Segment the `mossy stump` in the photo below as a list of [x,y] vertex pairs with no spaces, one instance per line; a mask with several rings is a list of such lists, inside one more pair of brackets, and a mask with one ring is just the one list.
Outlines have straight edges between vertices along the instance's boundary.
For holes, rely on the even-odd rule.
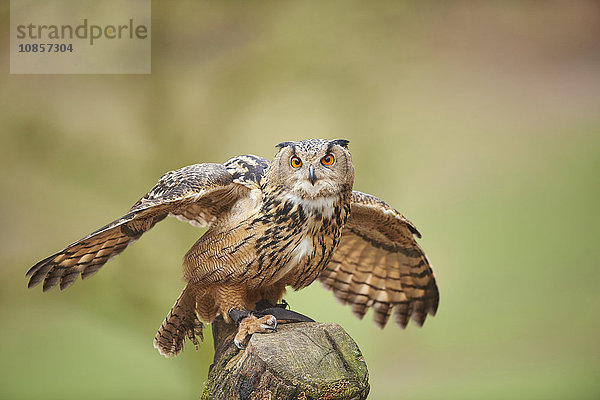
[[240,350],[233,344],[233,337],[237,328],[234,324],[226,324],[220,318],[212,324],[215,347],[214,361],[209,370],[209,378],[201,399],[232,399],[366,399],[369,391],[367,366],[357,345],[352,339],[339,325],[331,323],[302,322],[298,323],[280,324],[274,333],[253,335],[245,350]]

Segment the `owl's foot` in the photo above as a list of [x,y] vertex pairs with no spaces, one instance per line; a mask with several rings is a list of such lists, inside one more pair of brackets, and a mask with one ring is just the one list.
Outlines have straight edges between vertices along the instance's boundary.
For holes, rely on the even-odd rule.
[[243,350],[252,333],[266,333],[276,331],[277,323],[310,322],[314,322],[314,320],[308,317],[288,309],[286,309],[287,303],[273,305],[263,300],[256,305],[257,311],[250,311],[231,308],[228,313],[229,317],[239,326],[238,331],[234,339],[235,346]]
[[276,331],[277,323],[277,319],[271,315],[266,315],[259,317],[251,314],[241,320],[239,324],[238,331],[234,339],[234,344],[240,349],[244,349],[247,342],[252,334],[257,333],[267,333]]

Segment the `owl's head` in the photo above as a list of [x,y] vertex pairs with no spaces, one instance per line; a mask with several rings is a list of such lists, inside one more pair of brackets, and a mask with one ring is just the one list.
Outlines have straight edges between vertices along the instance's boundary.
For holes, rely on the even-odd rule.
[[354,171],[351,156],[347,149],[348,141],[341,139],[333,140],[311,139],[295,142],[283,142],[276,146],[280,149],[273,160],[267,173],[270,182],[301,198],[308,199],[335,196],[352,190]]

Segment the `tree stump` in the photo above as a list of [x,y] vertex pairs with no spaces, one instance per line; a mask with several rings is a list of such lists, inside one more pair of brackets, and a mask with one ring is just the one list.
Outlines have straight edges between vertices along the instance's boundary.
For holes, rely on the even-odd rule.
[[369,392],[368,375],[367,366],[359,349],[354,341],[339,325],[331,323],[303,322],[284,324],[279,325],[276,332],[265,334],[253,334],[245,350],[239,350],[232,341],[237,328],[234,324],[226,324],[220,317],[212,323],[215,348],[214,361],[209,370],[209,378],[201,399],[332,399],[365,399]]

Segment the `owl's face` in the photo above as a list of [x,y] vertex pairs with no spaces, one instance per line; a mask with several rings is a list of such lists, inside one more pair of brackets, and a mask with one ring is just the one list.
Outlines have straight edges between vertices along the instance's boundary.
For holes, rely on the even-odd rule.
[[343,189],[353,188],[354,172],[351,156],[347,149],[348,140],[336,140],[312,139],[295,142],[286,142],[279,144],[280,150],[272,162],[268,172],[269,178],[272,183],[284,188],[289,192],[301,198],[312,199],[339,195]]

